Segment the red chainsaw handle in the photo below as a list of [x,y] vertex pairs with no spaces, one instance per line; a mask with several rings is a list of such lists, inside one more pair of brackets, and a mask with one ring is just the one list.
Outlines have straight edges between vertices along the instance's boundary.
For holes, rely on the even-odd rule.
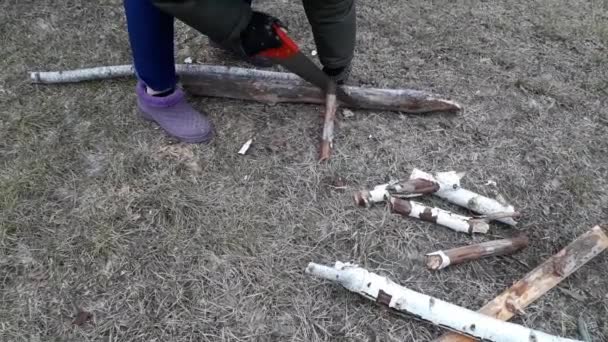
[[268,49],[263,51],[258,55],[275,59],[286,59],[291,57],[299,52],[299,48],[296,43],[292,40],[278,24],[273,24],[273,28],[283,44],[280,47]]

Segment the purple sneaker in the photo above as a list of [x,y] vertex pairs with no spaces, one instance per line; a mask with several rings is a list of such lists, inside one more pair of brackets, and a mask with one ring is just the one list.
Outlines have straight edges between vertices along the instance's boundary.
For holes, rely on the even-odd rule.
[[184,92],[178,88],[171,94],[163,97],[152,96],[147,93],[145,83],[138,81],[136,88],[138,106],[143,118],[155,122],[170,135],[185,143],[205,143],[210,141],[214,135],[213,130],[213,126],[205,114],[197,111],[186,101]]

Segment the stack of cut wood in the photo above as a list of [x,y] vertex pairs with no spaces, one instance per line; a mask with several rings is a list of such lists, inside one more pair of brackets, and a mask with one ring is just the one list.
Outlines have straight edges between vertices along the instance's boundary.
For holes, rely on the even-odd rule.
[[[335,282],[350,290],[396,311],[420,318],[453,331],[442,336],[436,342],[456,342],[473,341],[478,339],[504,342],[527,341],[576,341],[555,336],[505,321],[517,314],[523,313],[523,309],[608,247],[608,238],[600,226],[596,226],[575,240],[558,253],[546,261],[476,312],[411,290],[379,275],[353,264],[337,261],[333,267],[310,263],[306,269],[306,273]],[[492,221],[498,221],[515,227],[519,215],[512,205],[473,192],[461,187],[460,181],[464,174],[451,171],[432,174],[414,169],[409,179],[379,185],[370,190],[357,191],[354,195],[355,204],[370,208],[378,203],[387,203],[393,213],[419,219],[441,225],[455,231],[471,234],[488,232]],[[432,270],[439,270],[454,265],[491,256],[512,254],[528,246],[529,240],[524,234],[513,237],[428,253],[426,257],[426,267]],[[411,198],[433,195],[468,209],[480,216],[465,216],[425,205]]]
[[[485,234],[490,230],[490,221],[498,221],[513,226],[517,224],[516,220],[519,216],[512,205],[476,193],[462,187],[460,182],[464,174],[452,171],[432,174],[414,168],[408,180],[401,180],[376,186],[371,190],[364,190],[356,192],[354,196],[355,203],[360,206],[371,207],[378,203],[388,203],[392,212],[403,216],[412,217],[444,226],[452,230],[470,234],[478,233]],[[525,234],[511,238],[498,240],[442,251],[436,251],[427,254],[427,267],[434,270],[442,269],[448,266],[491,256],[510,254],[525,248],[528,244],[528,240]],[[466,216],[454,213],[440,208],[431,207],[410,199],[432,194],[449,202],[466,208],[480,216]]]

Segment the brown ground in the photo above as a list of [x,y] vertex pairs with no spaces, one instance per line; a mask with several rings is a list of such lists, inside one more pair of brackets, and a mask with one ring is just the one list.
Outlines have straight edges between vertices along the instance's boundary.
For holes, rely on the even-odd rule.
[[[25,1],[0,1],[0,162],[0,274],[1,278],[0,341],[92,340],[103,341],[155,340],[160,341],[427,341],[442,331],[430,325],[396,316],[347,291],[302,274],[307,262],[353,261],[412,288],[470,308],[477,308],[596,223],[608,221],[608,2],[599,0],[417,1],[360,1],[358,47],[352,84],[409,87],[438,93],[460,102],[466,108],[460,115],[413,115],[357,111],[353,118],[340,118],[335,155],[328,166],[315,163],[320,132],[319,106],[267,105],[220,99],[195,98],[196,107],[208,109],[220,133],[210,146],[175,145],[154,126],[137,119],[132,79],[61,86],[30,86],[26,72],[43,69],[63,69],[130,62],[121,2]],[[516,233],[511,229],[493,224],[491,236],[473,238],[422,222],[395,217],[382,208],[368,210],[352,207],[351,191],[406,175],[414,166],[431,171],[468,170],[464,186],[490,195],[487,180],[495,180],[501,193],[526,214],[517,230],[529,233],[531,247],[513,257],[486,259],[432,274],[423,267],[422,253]],[[576,320],[582,315],[596,341],[608,341],[608,253],[602,254],[527,309],[513,321],[554,334],[578,338]],[[308,52],[314,48],[300,2],[267,1],[257,5],[283,17]],[[177,40],[180,61],[188,55],[203,63],[229,63],[220,52],[208,48],[206,39],[180,25]],[[92,320],[79,327],[72,325],[76,305],[93,314]],[[254,132],[259,137],[247,157],[234,153]],[[347,192],[332,187],[340,176],[348,186]],[[463,212],[431,198],[424,201]]]

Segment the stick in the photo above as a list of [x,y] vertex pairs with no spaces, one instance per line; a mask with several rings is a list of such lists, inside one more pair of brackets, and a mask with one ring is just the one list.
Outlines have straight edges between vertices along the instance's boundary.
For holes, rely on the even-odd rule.
[[336,115],[337,105],[335,85],[333,84],[329,86],[326,97],[325,111],[324,120],[324,124],[322,136],[322,141],[320,151],[320,156],[319,161],[325,161],[330,158],[333,146],[334,124]]
[[525,234],[514,238],[491,241],[446,250],[442,250],[430,253],[426,255],[426,265],[428,269],[435,270],[442,269],[450,265],[454,265],[491,256],[495,256],[512,254],[528,246],[529,241]]
[[408,216],[421,219],[421,220],[438,224],[446,227],[458,232],[463,232],[471,234],[476,233],[486,234],[489,230],[489,224],[483,219],[476,219],[460,215],[438,208],[431,208],[420,203],[403,199],[393,197],[389,200],[391,212],[404,216]]
[[587,327],[584,319],[582,315],[581,314],[578,318],[577,323],[578,330],[580,335],[581,335],[582,340],[586,342],[592,342],[592,339]]
[[309,263],[306,272],[320,278],[335,282],[347,289],[386,306],[400,313],[413,315],[436,325],[456,330],[471,336],[482,339],[500,342],[519,342],[524,341],[547,342],[563,342],[576,340],[557,337],[512,323],[502,321],[414,291],[395,283],[390,279],[368,271],[356,265],[347,264],[337,261],[333,267],[313,263]]
[[355,204],[360,206],[371,207],[373,204],[385,201],[392,196],[404,198],[421,196],[421,195],[433,193],[439,190],[439,187],[437,183],[425,179],[421,179],[417,179],[403,180],[375,186],[372,190],[362,190],[357,192],[353,195]]
[[[599,254],[608,247],[608,238],[598,225],[576,239],[563,249],[533,270],[520,280],[494,299],[481,308],[478,312],[504,321],[508,320],[558,284],[590,260]],[[453,333],[446,333],[434,342],[474,342],[471,338]]]
[[[203,96],[220,97],[272,103],[304,103],[323,104],[325,100],[325,95],[322,90],[304,81],[295,74],[244,68],[194,64],[177,64],[176,69],[184,86],[193,94]],[[421,91],[406,89],[386,89],[343,86],[344,91],[354,99],[353,104],[342,104],[352,108],[383,110],[411,113],[444,112],[457,112],[461,110],[461,105]],[[122,77],[131,77],[135,75],[132,65],[121,65],[53,72],[30,72],[30,77],[33,82],[46,84],[59,83],[68,83]]]
[[[487,215],[492,215],[498,213],[502,213],[501,217],[495,220],[513,226],[517,224],[513,217],[517,215],[512,205],[503,204],[494,199],[486,197],[460,187],[460,181],[465,173],[458,173],[453,171],[437,173],[433,175],[415,168],[410,175],[410,179],[421,178],[434,182],[439,185],[439,190],[433,194],[437,196],[457,205],[464,207],[476,213]],[[503,214],[513,214],[509,217]]]
[[238,152],[238,154],[245,155],[249,149],[253,141],[253,139],[249,139],[244,143]]

